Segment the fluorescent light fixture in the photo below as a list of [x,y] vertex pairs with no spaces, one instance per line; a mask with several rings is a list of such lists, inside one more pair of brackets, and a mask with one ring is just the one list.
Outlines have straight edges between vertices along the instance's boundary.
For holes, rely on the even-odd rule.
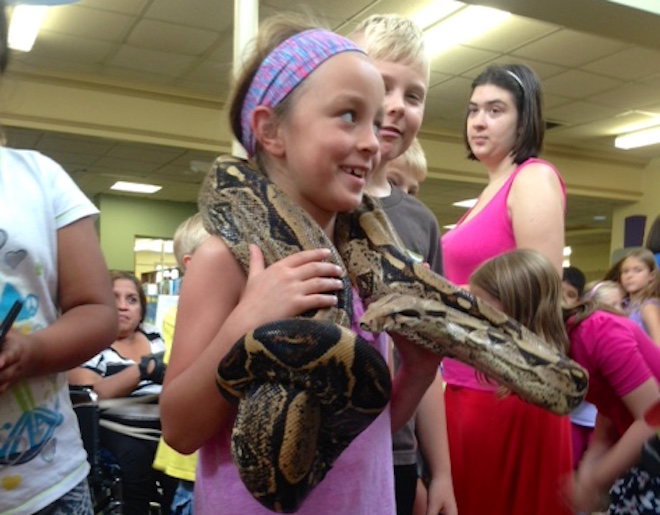
[[571,246],[565,246],[563,249],[563,257],[566,258],[570,257],[572,253],[572,249]]
[[660,5],[657,0],[605,0],[610,2],[645,11],[658,15],[660,15]]
[[444,229],[451,230],[455,228],[457,224],[448,224],[443,226]]
[[467,5],[464,3],[452,0],[444,0],[430,3],[427,7],[422,9],[412,16],[412,21],[423,30],[425,30],[441,20],[447,17]]
[[29,52],[32,48],[36,39],[40,26],[48,6],[28,5],[18,5],[13,9],[8,34],[8,46],[12,49],[25,52]]
[[451,47],[465,42],[492,29],[506,20],[511,14],[505,11],[483,6],[469,6],[457,11],[436,24],[429,27],[425,32],[425,41],[430,53],[437,54]]
[[152,194],[162,189],[162,186],[148,184],[129,182],[122,181],[118,181],[110,188],[114,190],[128,192]]
[[451,205],[458,207],[466,208],[467,209],[471,208],[475,206],[478,200],[477,198],[472,198],[474,199],[469,199],[455,202]]
[[652,145],[660,143],[660,126],[649,128],[621,135],[615,138],[615,142],[614,144],[616,148],[624,149],[628,149]]

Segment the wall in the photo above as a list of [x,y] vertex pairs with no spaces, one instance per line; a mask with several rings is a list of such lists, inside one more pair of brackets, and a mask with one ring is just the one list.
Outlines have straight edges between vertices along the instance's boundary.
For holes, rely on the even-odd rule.
[[[645,229],[647,232],[655,218],[660,212],[660,158],[656,158],[650,162],[643,171],[642,198],[633,205],[615,210],[613,218],[611,252],[615,251],[623,246],[624,237],[623,239],[624,222],[625,218],[632,215],[646,215],[647,219]],[[624,184],[628,181],[628,177],[622,175],[620,179]]]
[[127,270],[132,271],[134,267],[133,245],[135,236],[171,239],[179,224],[198,210],[196,204],[147,200],[149,199],[109,195],[99,195],[96,200],[101,212],[100,221],[100,243],[109,269]]
[[583,271],[588,281],[593,280],[601,279],[609,268],[610,264],[609,260],[610,248],[610,243],[597,243],[593,244],[576,244],[572,245],[571,265],[576,267]]

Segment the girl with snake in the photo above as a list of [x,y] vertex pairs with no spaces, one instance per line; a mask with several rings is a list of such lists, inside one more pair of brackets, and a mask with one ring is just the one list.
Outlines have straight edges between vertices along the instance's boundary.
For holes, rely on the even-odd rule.
[[[254,52],[237,84],[231,105],[232,129],[262,173],[307,212],[332,241],[337,213],[354,210],[361,202],[366,181],[381,159],[377,130],[382,116],[384,88],[380,73],[357,46],[332,32],[316,29],[280,18],[261,26]],[[161,412],[164,438],[174,448],[186,454],[200,448],[195,489],[195,513],[271,513],[244,487],[230,453],[230,434],[237,412],[234,404],[219,395],[216,380],[217,365],[241,336],[264,323],[292,317],[314,310],[331,309],[337,305],[343,271],[328,260],[332,251],[325,248],[296,252],[266,267],[261,249],[250,244],[248,273],[224,240],[214,235],[199,247],[182,284],[173,349],[161,399]],[[392,420],[407,421],[435,374],[440,358],[398,338],[402,364],[392,383],[391,403],[341,454],[320,484],[309,494],[297,513],[367,514],[395,514],[391,443]],[[362,332],[364,339],[384,357],[387,348],[384,336]],[[362,311],[361,301],[353,289],[353,330]]]

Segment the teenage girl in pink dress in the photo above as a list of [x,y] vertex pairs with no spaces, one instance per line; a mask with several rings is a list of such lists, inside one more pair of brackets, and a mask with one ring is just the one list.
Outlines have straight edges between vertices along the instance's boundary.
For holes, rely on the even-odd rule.
[[[552,262],[560,278],[564,240],[565,189],[560,175],[551,164],[536,157],[541,149],[545,126],[542,116],[540,84],[532,70],[523,65],[489,66],[474,80],[466,117],[464,136],[470,158],[483,164],[488,174],[488,183],[475,205],[441,241],[446,279],[464,286],[473,271],[487,259],[517,248],[536,249]],[[502,398],[496,394],[497,385],[481,380],[470,367],[446,358],[443,362],[443,377],[447,384],[445,395],[452,473],[458,510],[461,515],[558,515],[570,513],[562,501],[559,492],[560,478],[571,471],[570,422],[568,417],[560,417],[524,402],[512,395]]]

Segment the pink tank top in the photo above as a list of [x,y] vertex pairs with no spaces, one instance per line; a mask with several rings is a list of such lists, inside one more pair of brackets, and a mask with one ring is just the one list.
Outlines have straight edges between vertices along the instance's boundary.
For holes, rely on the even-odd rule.
[[[520,171],[526,166],[533,163],[542,163],[552,168],[561,182],[562,194],[565,200],[565,189],[564,184],[557,170],[548,162],[535,158],[530,158],[517,167],[495,195],[481,211],[468,221],[463,222],[470,212],[466,212],[455,228],[447,232],[441,239],[444,276],[454,284],[461,285],[467,284],[471,275],[479,265],[491,258],[517,248],[512,224],[507,207],[507,198],[514,180]],[[492,391],[497,387],[476,378],[474,369],[457,361],[447,358],[442,362],[442,374],[445,381],[449,384],[468,387],[479,390]]]
[[[337,460],[322,482],[312,491],[296,513],[300,515],[370,515],[374,514],[393,515],[395,511],[390,413],[388,405],[385,411],[362,433],[348,447]],[[215,436],[200,448],[194,492],[194,511],[195,515],[228,514],[272,515],[271,511],[266,509],[253,498],[245,488],[231,459],[229,433]],[[354,303],[353,330],[374,346],[384,357],[388,356],[387,339],[384,334],[376,335],[359,330],[357,323],[364,311],[361,300],[354,291],[353,296]]]

